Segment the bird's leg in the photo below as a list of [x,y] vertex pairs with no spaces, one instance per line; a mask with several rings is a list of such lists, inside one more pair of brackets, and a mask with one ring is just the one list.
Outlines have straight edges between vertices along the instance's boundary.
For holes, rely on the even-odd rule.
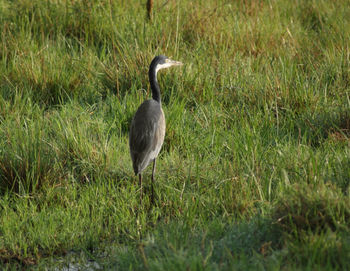
[[142,188],[142,176],[143,175],[139,174],[139,179],[140,193],[140,204],[142,204],[142,199],[143,195]]
[[156,159],[154,159],[153,164],[152,177],[151,181],[152,179],[152,185],[151,183],[152,192],[151,199],[152,205],[154,202],[154,179],[156,164]]

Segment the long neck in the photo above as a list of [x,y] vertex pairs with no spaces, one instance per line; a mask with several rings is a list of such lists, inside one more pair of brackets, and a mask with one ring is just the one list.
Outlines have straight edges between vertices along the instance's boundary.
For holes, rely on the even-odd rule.
[[159,85],[157,79],[157,72],[155,68],[156,67],[151,67],[149,71],[149,79],[152,92],[152,98],[158,102],[161,103],[161,97]]

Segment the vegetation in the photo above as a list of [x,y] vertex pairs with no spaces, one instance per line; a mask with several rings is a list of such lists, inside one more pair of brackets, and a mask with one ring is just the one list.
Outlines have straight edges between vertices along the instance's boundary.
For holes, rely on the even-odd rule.
[[[38,0],[14,1],[0,0],[0,257],[2,270],[61,268],[69,264],[98,269],[148,270],[343,270],[350,263],[350,48],[350,9],[347,1],[306,0],[188,1],[154,1],[147,15],[146,1],[42,1]],[[167,124],[166,138],[157,166],[156,205],[151,207],[148,196],[140,206],[137,178],[133,175],[128,149],[128,131],[131,118],[142,101],[150,96],[147,72],[150,61],[158,53],[186,63],[182,68],[160,72],[159,78]],[[145,175],[146,194],[149,189],[150,166]]]

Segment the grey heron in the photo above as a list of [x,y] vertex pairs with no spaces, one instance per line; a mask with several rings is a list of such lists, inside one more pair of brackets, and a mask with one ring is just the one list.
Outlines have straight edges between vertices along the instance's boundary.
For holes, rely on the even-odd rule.
[[135,114],[130,127],[129,141],[130,153],[135,174],[139,176],[140,194],[140,200],[142,203],[142,172],[153,160],[153,167],[151,180],[152,191],[151,202],[154,203],[154,190],[153,186],[156,164],[156,159],[164,142],[165,128],[166,127],[164,113],[162,109],[160,89],[157,79],[157,72],[161,69],[168,68],[172,66],[182,65],[182,63],[177,61],[172,60],[163,55],[159,55],[154,58],[151,63],[149,69],[149,80],[152,93],[152,99],[147,100],[142,103]]

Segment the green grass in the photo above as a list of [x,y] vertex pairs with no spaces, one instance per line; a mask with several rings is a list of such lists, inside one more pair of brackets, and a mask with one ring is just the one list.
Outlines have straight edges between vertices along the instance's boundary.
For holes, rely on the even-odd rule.
[[[3,270],[62,268],[71,263],[83,269],[94,264],[101,269],[146,270],[344,270],[350,261],[350,26],[348,1],[267,0],[263,1],[154,1],[153,20],[148,22],[145,3],[138,1],[0,1],[0,263]],[[160,72],[159,76],[167,125],[165,142],[157,163],[156,204],[151,206],[147,195],[140,206],[138,180],[133,175],[128,147],[128,132],[131,119],[137,108],[150,94],[147,72],[150,61],[158,53],[186,63],[183,67]],[[150,192],[150,168],[144,173],[146,194]]]

